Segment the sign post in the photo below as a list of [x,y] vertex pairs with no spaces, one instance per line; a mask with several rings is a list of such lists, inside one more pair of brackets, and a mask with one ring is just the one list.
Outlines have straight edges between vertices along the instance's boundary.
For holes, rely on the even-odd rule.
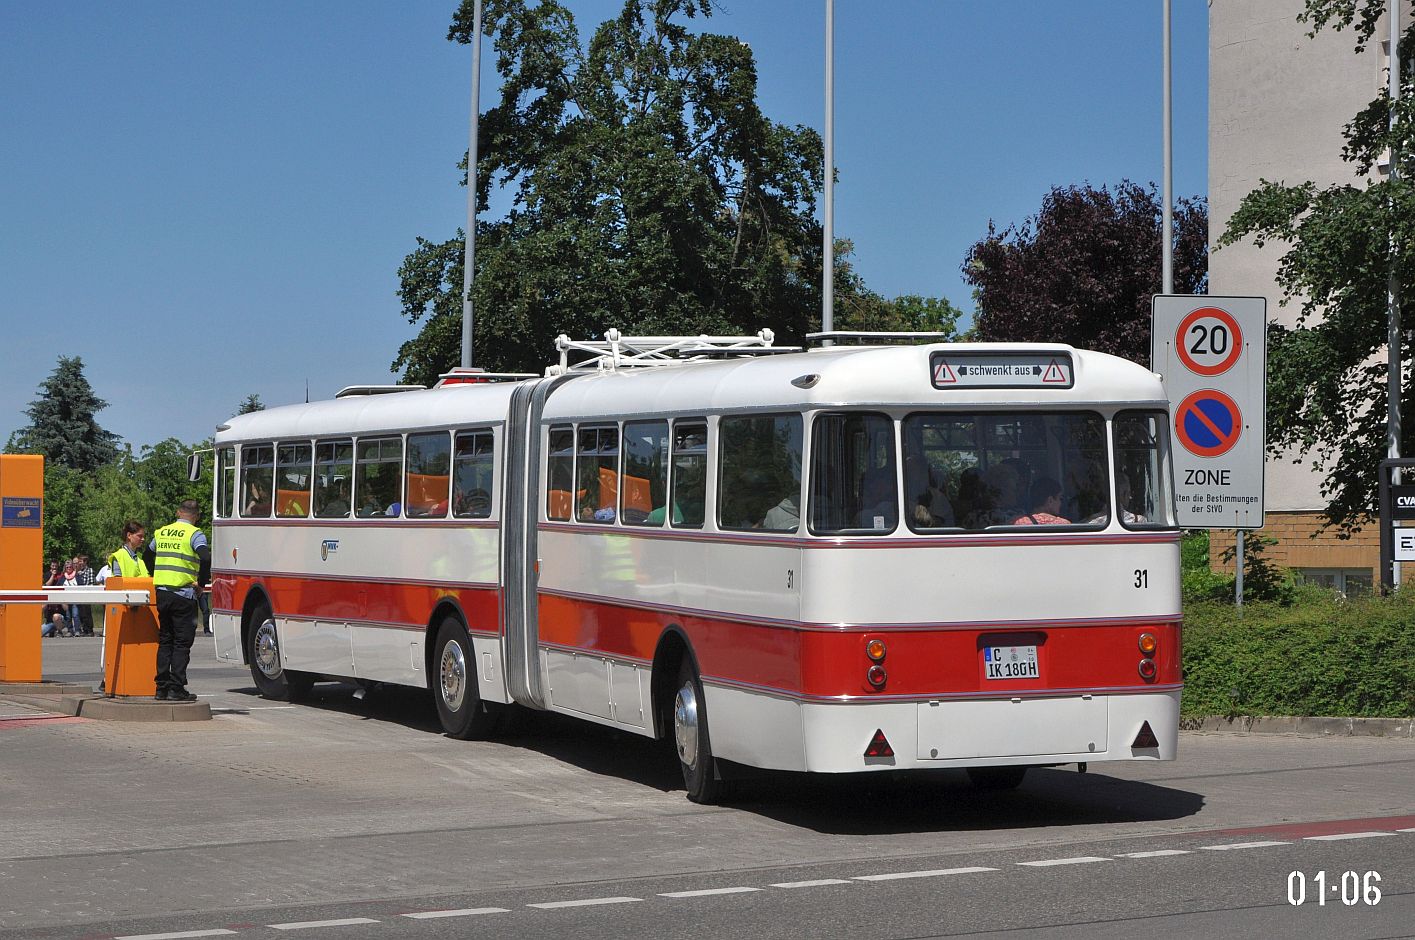
[[1415,527],[1402,527],[1399,522],[1415,520],[1415,485],[1399,485],[1392,482],[1402,468],[1415,467],[1415,458],[1393,458],[1381,461],[1379,469],[1380,565],[1380,579],[1383,592],[1388,592],[1397,585],[1396,568],[1400,562],[1415,561]]
[[1243,532],[1262,527],[1264,515],[1266,300],[1260,297],[1219,297],[1200,295],[1155,295],[1152,299],[1152,370],[1160,374],[1172,409],[1177,520],[1185,528],[1231,528],[1237,530],[1237,604],[1242,603]]

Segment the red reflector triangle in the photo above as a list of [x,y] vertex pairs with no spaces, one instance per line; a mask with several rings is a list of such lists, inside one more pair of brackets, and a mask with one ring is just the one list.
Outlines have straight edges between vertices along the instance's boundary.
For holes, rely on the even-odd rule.
[[877,729],[870,743],[865,752],[865,757],[893,757],[894,755],[892,748],[884,735],[881,729]]
[[1159,748],[1159,743],[1150,726],[1147,720],[1145,721],[1132,744],[1132,748]]

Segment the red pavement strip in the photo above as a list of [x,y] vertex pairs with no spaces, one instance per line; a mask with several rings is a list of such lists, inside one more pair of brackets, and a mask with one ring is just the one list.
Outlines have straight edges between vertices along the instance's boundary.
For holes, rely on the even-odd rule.
[[1295,822],[1256,827],[1228,829],[1185,834],[1199,836],[1242,836],[1255,835],[1284,836],[1296,839],[1317,836],[1373,831],[1392,831],[1415,827],[1415,815],[1396,816],[1323,821],[1319,822]]
[[8,730],[39,725],[57,724],[82,722],[86,720],[75,716],[52,715],[49,716],[0,718],[0,730]]

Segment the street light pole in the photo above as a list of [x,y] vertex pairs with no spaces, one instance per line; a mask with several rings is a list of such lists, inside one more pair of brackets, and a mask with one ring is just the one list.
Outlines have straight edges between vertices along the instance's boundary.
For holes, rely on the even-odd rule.
[[[1390,237],[1391,257],[1387,288],[1388,324],[1388,424],[1387,430],[1388,458],[1397,460],[1400,456],[1401,428],[1402,340],[1399,272],[1397,267],[1392,205],[1392,233]],[[1389,157],[1389,181],[1393,185],[1398,178],[1398,156],[1394,141],[1394,133],[1397,121],[1396,107],[1401,95],[1402,64],[1399,49],[1401,0],[1392,0],[1389,4],[1389,63],[1388,88],[1391,105],[1389,128],[1392,133],[1392,144]],[[1392,563],[1391,584],[1398,589],[1401,582],[1401,566],[1398,561]],[[1395,482],[1399,481],[1400,470],[1391,471]]]
[[822,330],[827,333],[833,331],[833,287],[834,265],[833,248],[834,132],[833,107],[834,101],[833,78],[833,0],[826,0],[825,49],[825,113],[823,247],[823,291]]
[[470,120],[467,177],[468,201],[464,257],[463,298],[460,365],[464,368],[473,367],[473,337],[474,315],[472,293],[474,274],[475,230],[477,194],[477,178],[480,68],[483,0],[475,0],[474,16]]

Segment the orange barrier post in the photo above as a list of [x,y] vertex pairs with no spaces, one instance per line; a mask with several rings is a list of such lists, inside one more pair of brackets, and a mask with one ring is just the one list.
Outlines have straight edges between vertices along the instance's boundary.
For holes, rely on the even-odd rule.
[[153,579],[110,577],[104,586],[109,590],[147,590],[151,603],[147,606],[108,605],[105,618],[105,689],[110,697],[150,697],[156,694],[156,660],[158,641],[158,617]]
[[[0,455],[0,590],[38,590],[42,583],[44,457],[36,455]],[[0,682],[42,682],[41,606],[20,604],[8,605],[0,603]]]

